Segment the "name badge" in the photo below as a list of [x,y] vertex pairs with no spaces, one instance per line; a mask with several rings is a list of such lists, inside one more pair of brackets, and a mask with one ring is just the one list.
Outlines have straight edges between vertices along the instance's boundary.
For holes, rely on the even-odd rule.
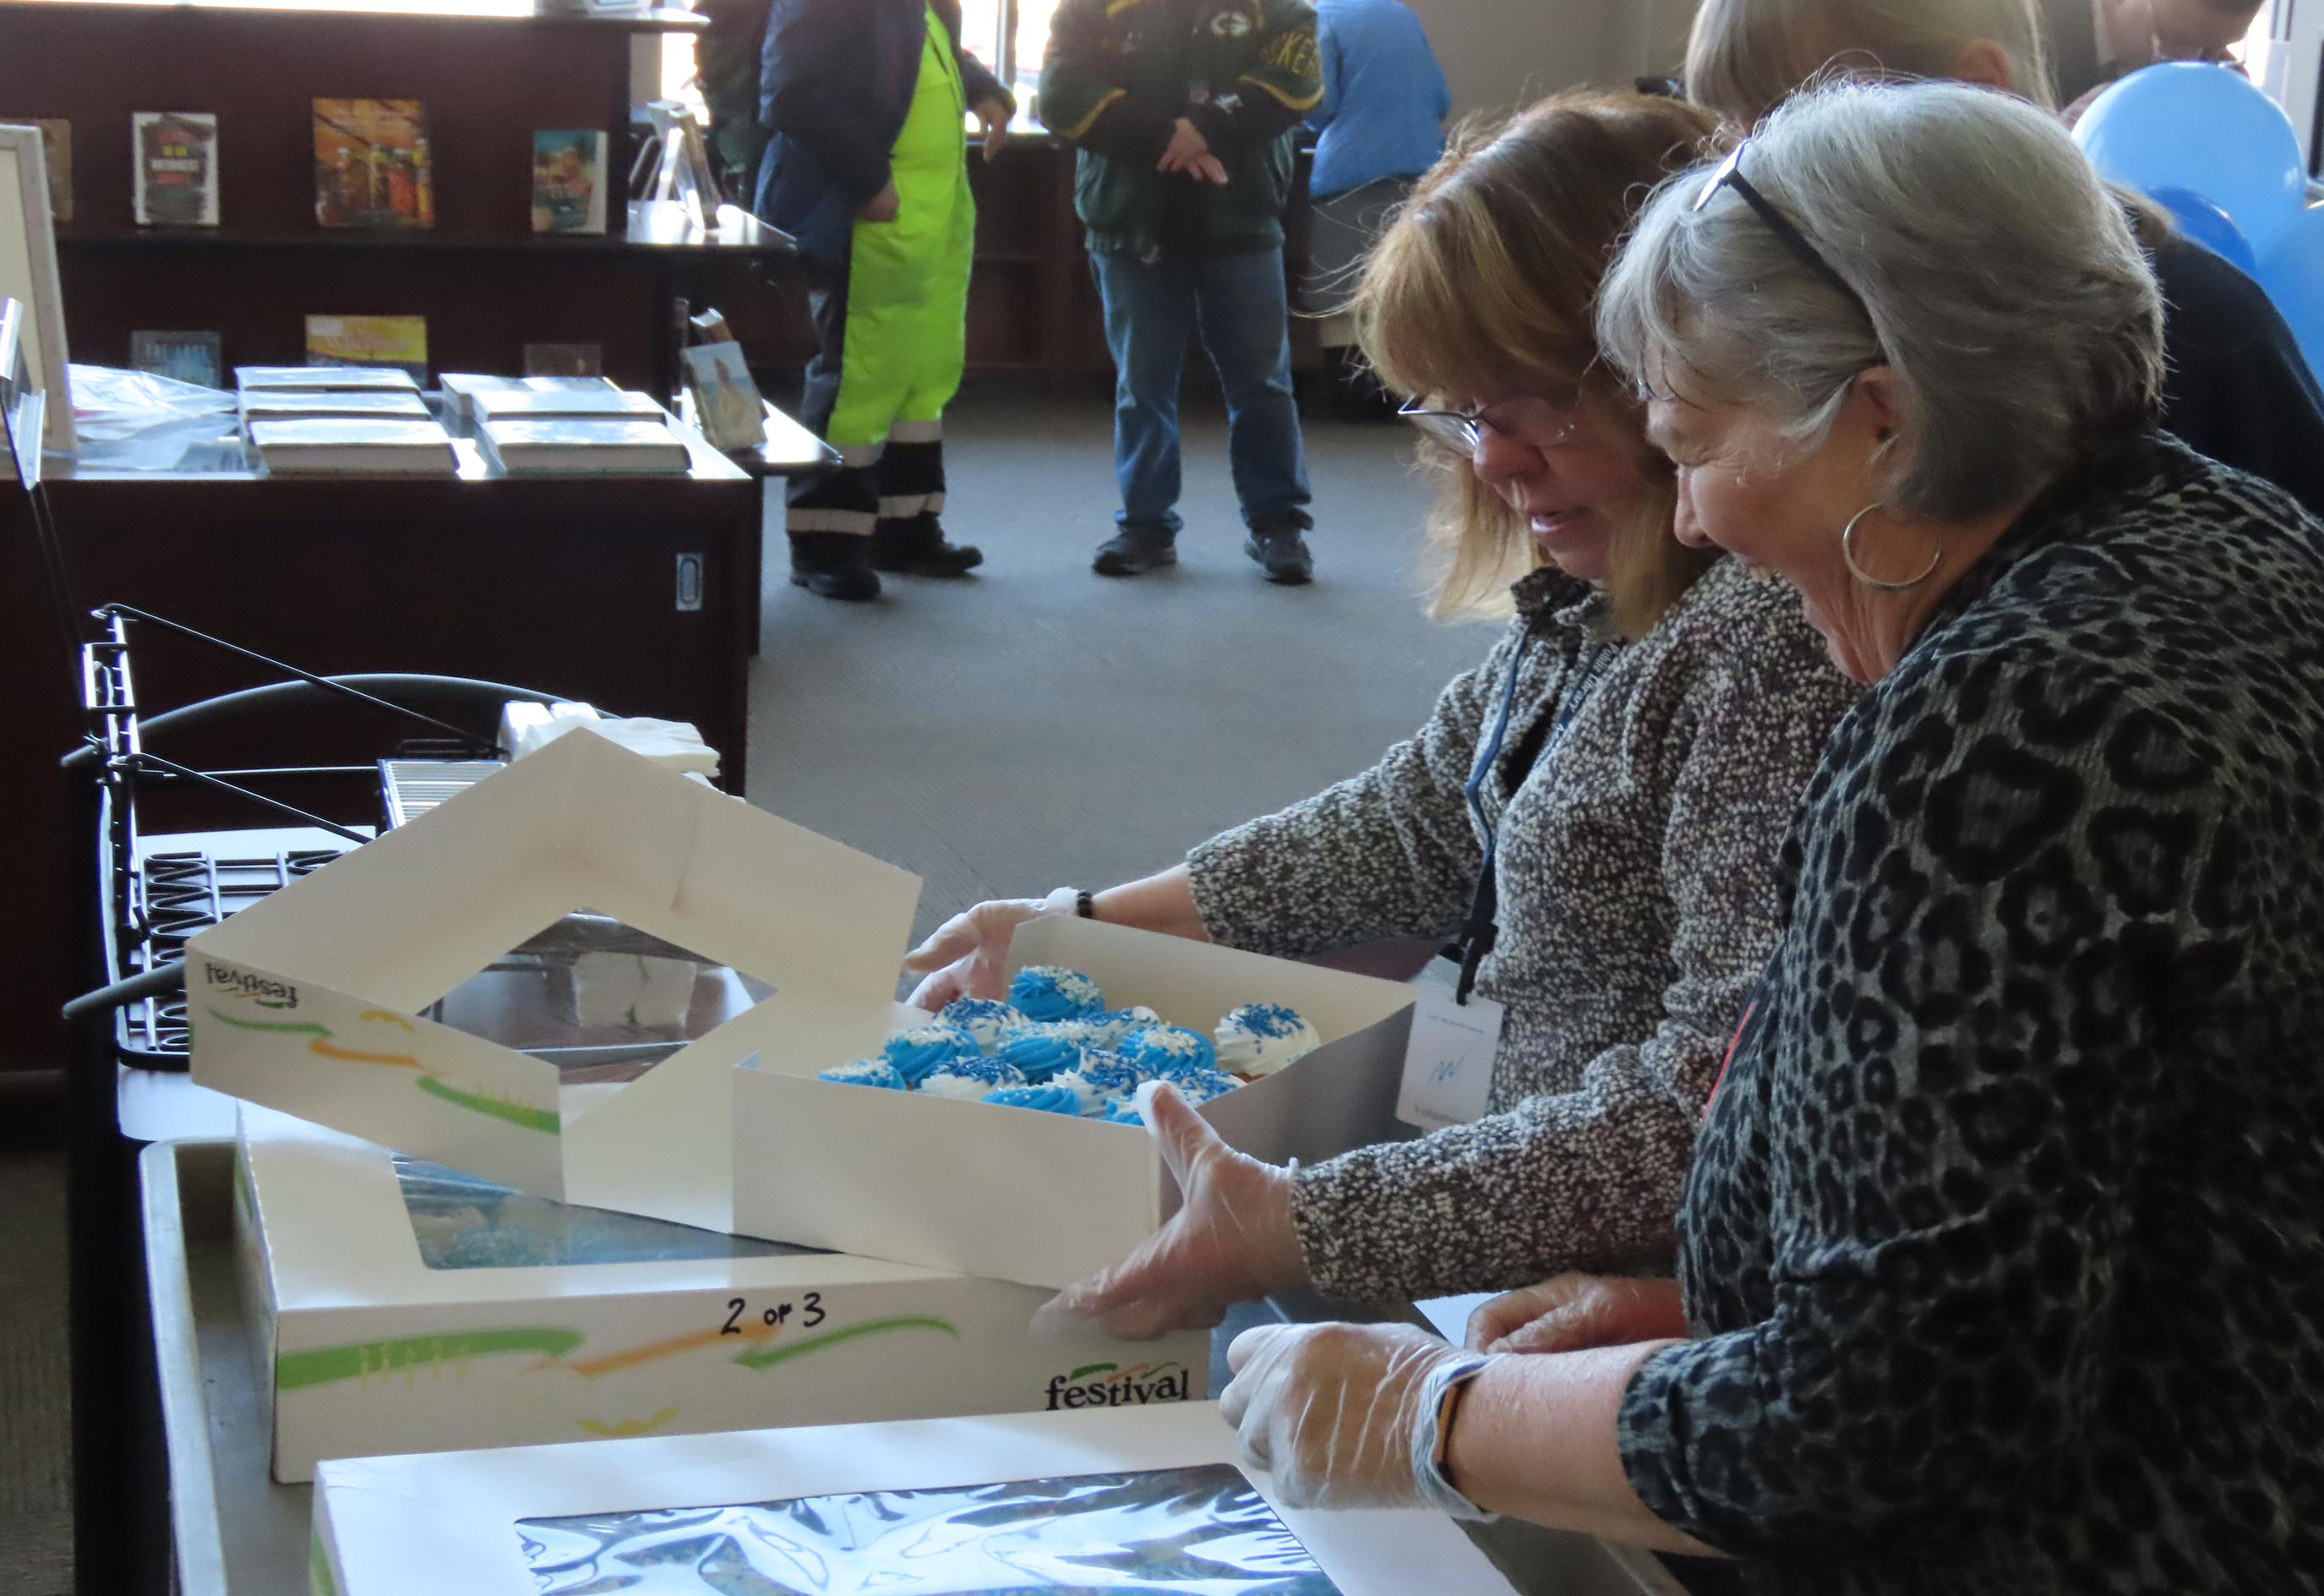
[[1452,988],[1424,978],[1416,983],[1417,993],[1396,1113],[1398,1120],[1427,1131],[1471,1121],[1485,1114],[1504,1014],[1504,1006],[1473,993],[1466,1006],[1457,1003]]

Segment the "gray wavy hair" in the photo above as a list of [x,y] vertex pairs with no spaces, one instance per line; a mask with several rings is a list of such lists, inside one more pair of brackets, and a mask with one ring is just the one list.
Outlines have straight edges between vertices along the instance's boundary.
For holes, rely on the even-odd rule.
[[2125,212],[2052,115],[2004,95],[1961,85],[1838,82],[1800,93],[1768,119],[1742,157],[1741,173],[1798,228],[1864,301],[1859,309],[1798,259],[1730,186],[1696,207],[1711,167],[1699,167],[1660,186],[1603,287],[1598,315],[1601,350],[1643,390],[1750,403],[1774,415],[1783,434],[1805,451],[1820,446],[1858,374],[1884,364],[1895,371],[1905,421],[1887,447],[1890,503],[1939,520],[1962,520],[2010,503],[2111,440],[2151,424],[2162,378],[2162,299]]

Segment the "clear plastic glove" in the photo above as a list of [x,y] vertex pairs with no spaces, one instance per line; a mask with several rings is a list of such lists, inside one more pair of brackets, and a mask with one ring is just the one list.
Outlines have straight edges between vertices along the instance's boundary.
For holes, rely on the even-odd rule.
[[1260,1162],[1231,1149],[1169,1085],[1152,1083],[1141,1088],[1140,1109],[1184,1196],[1179,1212],[1120,1265],[1064,1291],[1036,1314],[1035,1327],[1047,1333],[1085,1329],[1088,1321],[1120,1340],[1149,1340],[1176,1331],[1213,1327],[1222,1320],[1229,1305],[1304,1283],[1308,1278],[1292,1218],[1292,1170]]
[[1260,1326],[1237,1336],[1227,1354],[1235,1376],[1221,1398],[1222,1415],[1237,1428],[1243,1462],[1270,1471],[1275,1489],[1289,1506],[1326,1509],[1428,1507],[1467,1508],[1445,1486],[1434,1463],[1441,1444],[1438,1418],[1448,1388],[1487,1362],[1417,1327],[1401,1324],[1327,1324]]
[[1482,1304],[1472,1314],[1467,1325],[1466,1346],[1480,1352],[1552,1353],[1665,1339],[1685,1339],[1689,1333],[1677,1281],[1668,1278],[1606,1278],[1568,1272],[1532,1287],[1501,1294]]
[[913,1006],[935,1011],[958,998],[1005,999],[1010,983],[1006,963],[1011,938],[1018,927],[1035,918],[1074,913],[1076,896],[1072,888],[1059,888],[1042,899],[1003,899],[982,902],[945,922],[903,962],[904,973],[924,976],[908,999]]

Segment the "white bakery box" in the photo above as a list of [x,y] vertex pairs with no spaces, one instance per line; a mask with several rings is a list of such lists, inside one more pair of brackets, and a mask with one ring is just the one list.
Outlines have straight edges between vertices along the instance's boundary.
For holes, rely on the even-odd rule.
[[[734,1227],[737,1232],[1056,1288],[1119,1262],[1176,1209],[1178,1196],[1156,1142],[1144,1128],[820,1080],[815,1071],[846,1060],[795,1047],[763,1051],[734,1070]],[[1197,1111],[1235,1148],[1269,1161],[1315,1161],[1357,1147],[1410,1136],[1394,1117],[1416,992],[1412,986],[1072,917],[1042,917],[1019,927],[1012,943],[1010,965],[1067,965],[1097,980],[1109,1009],[1143,1003],[1168,1022],[1209,1034],[1230,1009],[1256,1001],[1290,1005],[1318,1029],[1323,1044],[1284,1070],[1209,1101]]]
[[318,1459],[749,1428],[1181,1400],[1204,1395],[1209,1337],[1198,1333],[1134,1345],[1091,1336],[1034,1340],[1027,1323],[1047,1294],[1038,1289],[853,1256],[771,1245],[615,1213],[559,1204],[434,1166],[248,1104],[243,1108],[235,1199],[243,1283],[256,1335],[256,1388],[271,1397],[273,1474],[285,1483],[310,1480]]
[[611,1591],[860,1593],[1071,1591],[1265,1592],[1277,1596],[1511,1596],[1511,1587],[1448,1517],[1429,1510],[1298,1511],[1272,1500],[1268,1477],[1238,1465],[1234,1433],[1207,1401],[1154,1407],[864,1425],[339,1461],[322,1464],[314,1498],[313,1590],[323,1596],[571,1596]]
[[543,1196],[727,1232],[731,1227],[733,1066],[750,1055],[844,1058],[876,1050],[892,1025],[897,973],[919,891],[918,878],[692,781],[583,725],[191,939],[186,965],[192,1075],[197,1083],[401,1152]]

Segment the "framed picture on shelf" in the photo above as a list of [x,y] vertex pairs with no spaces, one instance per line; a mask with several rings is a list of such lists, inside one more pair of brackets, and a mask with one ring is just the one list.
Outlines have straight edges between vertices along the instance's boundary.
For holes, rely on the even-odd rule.
[[27,361],[32,382],[45,392],[44,451],[69,455],[74,451],[75,440],[64,316],[42,130],[32,125],[0,124],[0,296],[20,300],[29,311]]

